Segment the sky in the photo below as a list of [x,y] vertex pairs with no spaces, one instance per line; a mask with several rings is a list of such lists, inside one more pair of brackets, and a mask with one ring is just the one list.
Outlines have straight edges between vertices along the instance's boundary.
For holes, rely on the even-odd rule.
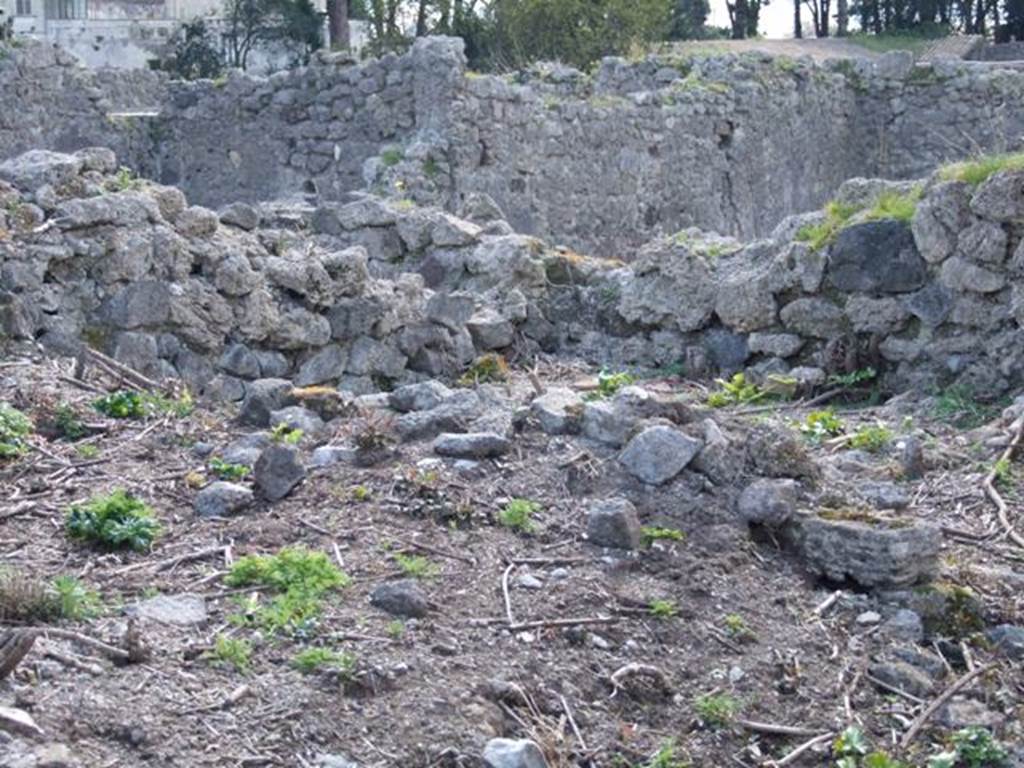
[[[793,6],[791,0],[773,0],[768,6],[762,8],[760,16],[760,32],[768,38],[792,37]],[[725,0],[711,0],[711,14],[708,22],[713,26],[728,27],[729,23]],[[804,11],[805,23],[809,18],[809,11]]]

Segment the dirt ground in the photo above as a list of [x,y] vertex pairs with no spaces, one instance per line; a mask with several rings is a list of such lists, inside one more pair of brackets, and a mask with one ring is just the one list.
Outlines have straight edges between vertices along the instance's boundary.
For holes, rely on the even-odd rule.
[[[100,595],[104,611],[94,618],[51,625],[119,645],[133,605],[157,595],[201,595],[209,614],[204,622],[181,626],[140,619],[138,628],[152,655],[143,662],[115,665],[94,647],[44,634],[13,675],[0,684],[0,704],[28,711],[45,735],[21,745],[65,744],[80,766],[312,766],[325,754],[343,755],[363,766],[478,766],[484,743],[496,736],[530,737],[543,746],[551,766],[768,766],[818,735],[831,734],[781,765],[829,765],[832,737],[850,724],[861,726],[877,749],[892,749],[929,700],[891,692],[868,681],[866,669],[888,643],[864,613],[880,609],[879,598],[846,585],[819,582],[772,536],[753,537],[731,521],[728,492],[706,492],[695,472],[677,483],[679,496],[652,494],[637,501],[643,524],[680,529],[686,536],[623,555],[595,548],[584,540],[586,503],[613,490],[615,453],[525,426],[510,454],[465,471],[433,460],[429,441],[399,445],[395,457],[366,469],[344,464],[314,470],[286,499],[219,520],[197,519],[192,503],[198,488],[213,478],[195,444],[222,446],[247,431],[232,420],[236,409],[199,404],[192,414],[137,421],[103,418],[89,408],[97,394],[69,381],[72,362],[10,357],[0,364],[0,398],[39,420],[59,403],[70,403],[94,434],[77,442],[33,436],[29,453],[0,465],[0,564],[42,581],[72,575]],[[923,480],[904,483],[913,502],[901,515],[927,519],[945,530],[942,582],[970,589],[987,625],[1024,622],[1024,552],[1007,540],[980,482],[1008,439],[999,411],[952,413],[939,402],[902,399],[897,404],[838,409],[849,425],[911,420],[924,436],[929,469]],[[319,621],[305,637],[267,635],[229,619],[253,593],[224,584],[230,564],[248,553],[272,553],[289,544],[326,552],[353,581],[328,599]],[[64,517],[71,504],[123,487],[155,508],[163,531],[150,552],[106,552],[71,542],[64,533]],[[1021,665],[1000,659],[978,634],[963,635],[966,660],[941,657],[948,668],[935,696],[976,665],[998,664],[964,690],[992,713],[995,731],[1010,745],[1023,738]],[[431,565],[419,581],[433,604],[426,618],[400,621],[369,604],[368,594],[384,581],[405,577],[395,553],[424,556]],[[811,410],[787,406],[774,409],[723,409],[714,416],[737,429],[760,423],[793,424]],[[313,645],[348,653],[353,663],[345,673],[300,673],[291,662],[297,652]],[[539,502],[535,532],[523,535],[498,524],[497,513],[511,497]],[[245,672],[208,657],[218,635],[245,639],[254,650]],[[902,757],[918,766],[941,745],[948,731],[932,716]],[[698,405],[705,390],[693,383],[661,378],[641,383]],[[575,381],[593,371],[559,363],[540,368],[541,382]],[[883,450],[853,476],[891,478],[895,456]],[[533,392],[525,372],[514,372],[508,391],[525,406]],[[842,460],[843,445],[811,446],[821,463]],[[706,702],[730,701],[737,709],[717,722]],[[1016,478],[1004,490],[1013,514],[1022,521]],[[118,383],[95,375],[84,386],[108,390]],[[997,421],[973,432],[951,421]],[[514,630],[509,625],[502,583],[506,575]],[[672,742],[676,762],[655,759]]]

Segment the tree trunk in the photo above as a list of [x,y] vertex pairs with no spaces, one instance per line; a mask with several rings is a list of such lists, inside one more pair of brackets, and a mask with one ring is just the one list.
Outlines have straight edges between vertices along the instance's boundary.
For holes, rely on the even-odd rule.
[[848,4],[847,0],[837,0],[837,31],[836,33],[838,37],[845,37],[848,33]]
[[348,0],[327,0],[326,7],[328,17],[329,39],[331,48],[335,50],[345,50],[350,48],[350,29],[348,15]]
[[793,4],[794,6],[794,38],[799,39],[803,38],[802,31],[801,6],[802,0],[794,0]]

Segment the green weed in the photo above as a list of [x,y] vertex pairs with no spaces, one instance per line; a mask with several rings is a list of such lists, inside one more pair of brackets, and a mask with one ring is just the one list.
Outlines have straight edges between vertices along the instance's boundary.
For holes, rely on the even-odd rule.
[[213,457],[210,461],[209,465],[212,472],[219,478],[223,480],[240,480],[245,478],[251,471],[250,467],[243,465],[226,462],[218,457]]
[[325,670],[333,670],[338,671],[345,677],[350,676],[355,668],[356,660],[353,655],[320,647],[313,647],[299,652],[292,658],[292,665],[305,675]]
[[1024,152],[1005,154],[997,154],[978,158],[974,160],[956,163],[945,166],[939,171],[940,178],[949,181],[960,181],[972,185],[979,185],[996,173],[1006,171],[1017,171],[1024,170]]
[[62,438],[73,441],[80,439],[88,434],[88,429],[79,417],[75,410],[68,403],[61,403],[54,412],[54,425]]
[[882,423],[871,426],[866,426],[859,429],[852,435],[848,444],[852,448],[867,451],[873,453],[879,452],[888,446],[894,438],[893,432]]
[[603,369],[598,375],[597,380],[597,387],[595,391],[588,394],[585,399],[590,400],[604,399],[612,397],[621,389],[626,386],[633,384],[636,380],[635,376],[627,372],[617,372],[613,373]]
[[643,526],[641,529],[641,538],[643,546],[649,546],[655,541],[661,540],[678,541],[683,541],[685,538],[685,532],[675,529],[652,526]]
[[825,218],[819,223],[805,225],[798,230],[795,237],[796,240],[808,243],[811,249],[816,251],[830,244],[838,233],[854,215],[860,211],[860,207],[852,204],[835,201],[830,201],[824,208]]
[[487,353],[477,358],[460,378],[458,382],[460,386],[474,386],[480,383],[496,382],[505,381],[508,376],[508,365],[504,357],[496,353]]
[[697,697],[694,703],[694,709],[699,719],[708,726],[714,728],[723,727],[729,724],[740,710],[740,703],[732,696],[725,694],[707,694]]
[[998,405],[984,403],[976,399],[970,387],[959,385],[954,385],[940,392],[936,397],[933,412],[936,417],[956,427],[966,429],[972,429],[982,425],[995,418],[1000,410]]
[[719,408],[734,405],[745,405],[762,401],[772,395],[755,384],[747,381],[744,373],[736,373],[729,380],[717,379],[716,381],[720,389],[708,395],[707,404],[714,408]]
[[271,440],[275,443],[281,444],[296,445],[300,443],[303,437],[303,430],[296,428],[292,428],[284,423],[279,423],[272,428],[270,435]]
[[98,456],[100,451],[97,445],[86,443],[75,446],[76,453],[83,459],[92,459]]
[[52,583],[61,616],[71,620],[80,620],[94,618],[102,613],[102,603],[97,593],[89,589],[80,581],[72,576],[57,576]]
[[406,555],[402,553],[396,553],[392,556],[399,568],[405,576],[412,578],[430,578],[436,576],[440,570],[438,566],[423,556],[415,555]]
[[677,751],[678,747],[674,739],[669,739],[662,742],[659,748],[641,768],[689,768],[690,764],[688,760],[677,758]]
[[95,497],[85,504],[72,506],[66,516],[65,529],[69,537],[113,549],[129,548],[139,551],[149,549],[161,529],[150,507],[122,489],[117,489],[107,496]]
[[0,403],[0,459],[12,458],[23,454],[28,448],[28,444],[25,439],[32,431],[32,423],[25,414],[6,403]]
[[499,524],[522,533],[531,533],[535,527],[531,517],[541,510],[541,505],[537,502],[528,499],[516,498],[507,503],[499,513],[498,518]]
[[381,152],[379,156],[382,163],[385,167],[394,167],[404,159],[404,154],[401,149],[393,148],[386,148]]
[[804,422],[800,424],[799,430],[808,440],[814,443],[819,443],[828,438],[842,434],[845,429],[845,425],[841,418],[831,409],[809,412]]
[[660,619],[666,619],[671,618],[677,615],[678,609],[674,601],[665,599],[658,599],[650,602],[648,606],[649,613],[653,616]]
[[205,654],[204,656],[218,664],[232,667],[241,674],[245,674],[249,671],[252,653],[252,648],[249,642],[243,639],[230,637],[223,635],[218,635],[215,640],[213,649]]

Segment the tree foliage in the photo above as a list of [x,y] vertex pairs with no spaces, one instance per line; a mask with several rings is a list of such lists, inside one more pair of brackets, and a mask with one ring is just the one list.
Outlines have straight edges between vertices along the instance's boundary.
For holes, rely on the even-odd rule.
[[167,67],[175,76],[190,80],[203,78],[212,79],[218,77],[223,69],[223,61],[217,39],[204,19],[195,19],[181,25],[177,31],[174,42],[174,52],[168,63]]
[[225,37],[227,45],[227,62],[229,66],[245,69],[254,50],[261,47],[280,47],[287,51],[294,65],[307,63],[312,52],[322,45],[321,24],[320,16],[310,0],[226,0],[224,11],[225,19]]

